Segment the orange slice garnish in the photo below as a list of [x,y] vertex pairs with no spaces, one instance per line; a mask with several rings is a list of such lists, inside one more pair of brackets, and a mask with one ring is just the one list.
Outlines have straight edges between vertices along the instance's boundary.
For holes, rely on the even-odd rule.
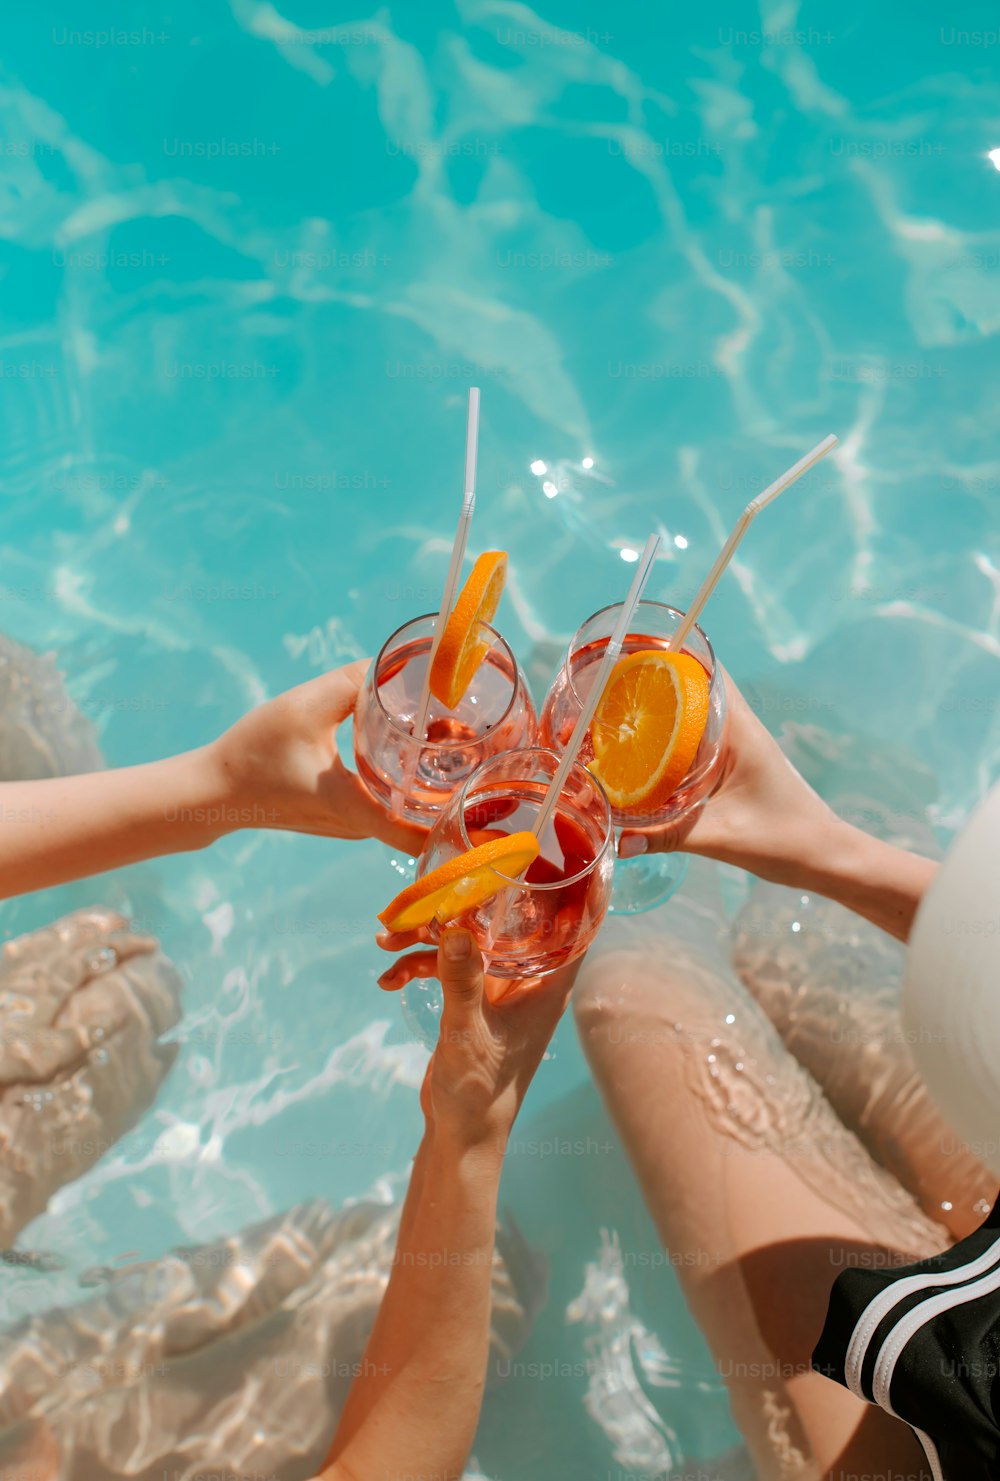
[[387,929],[394,932],[409,931],[428,924],[436,917],[439,922],[445,923],[485,902],[500,891],[518,884],[517,876],[527,869],[539,854],[539,841],[533,833],[524,831],[491,840],[439,865],[398,894],[377,917]]
[[430,672],[430,691],[442,703],[452,710],[458,706],[490,646],[490,641],[484,641],[481,624],[490,623],[496,612],[505,583],[508,560],[506,552],[492,551],[478,557],[447,622]]
[[708,718],[710,679],[702,665],[690,654],[653,650],[633,653],[617,662],[589,729],[595,754],[591,769],[604,786],[613,807],[619,811],[650,812],[663,805],[682,782],[695,759]]

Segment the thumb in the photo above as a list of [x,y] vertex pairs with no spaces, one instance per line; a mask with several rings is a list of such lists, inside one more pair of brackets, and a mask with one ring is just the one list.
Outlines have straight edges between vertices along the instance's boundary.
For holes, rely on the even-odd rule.
[[354,711],[372,660],[368,658],[363,658],[337,668],[312,681],[317,699],[325,712],[328,723],[338,725],[347,719]]
[[441,939],[438,952],[438,975],[444,994],[443,1021],[453,1023],[458,1019],[467,1019],[480,1007],[484,990],[484,968],[482,956],[471,934],[464,929],[446,930]]
[[349,690],[353,689],[356,693],[361,689],[373,660],[369,657],[363,657],[344,665],[340,671],[345,689]]

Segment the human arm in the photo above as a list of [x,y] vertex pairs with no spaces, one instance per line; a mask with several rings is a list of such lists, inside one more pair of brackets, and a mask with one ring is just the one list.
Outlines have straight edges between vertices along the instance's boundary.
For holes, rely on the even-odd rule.
[[727,733],[721,780],[707,803],[677,826],[651,830],[623,830],[619,851],[625,859],[643,852],[669,852],[679,849],[733,864],[765,879],[832,898],[902,940],[907,940],[917,909],[936,872],[937,863],[873,837],[838,817],[803,779],[727,675]]
[[0,899],[166,854],[203,848],[225,834],[250,826],[353,838],[376,836],[397,847],[420,850],[423,831],[391,820],[339,758],[335,736],[337,726],[351,714],[367,667],[367,660],[334,671],[290,691],[248,713],[219,739],[194,751],[142,765],[84,775],[0,784]]
[[[444,1480],[462,1476],[475,1433],[486,1375],[496,1208],[503,1154],[515,1116],[569,997],[576,965],[543,981],[520,982],[497,1003],[487,1000],[481,955],[466,931],[445,934],[437,955],[422,951],[386,975],[386,986],[395,987],[433,967],[445,990],[440,1035],[420,1095],[426,1126],[404,1207],[392,1277],[334,1439],[322,1481],[375,1481],[410,1473],[416,1456],[422,1473]],[[450,941],[467,944],[469,955],[451,961],[444,955]]]

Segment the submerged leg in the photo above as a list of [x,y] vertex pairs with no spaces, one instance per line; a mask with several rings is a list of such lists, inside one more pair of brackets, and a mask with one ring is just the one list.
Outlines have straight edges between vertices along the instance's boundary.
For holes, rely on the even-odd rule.
[[920,1074],[899,1013],[899,986],[903,963],[903,947],[835,903],[776,886],[757,884],[733,929],[732,960],[738,974],[777,1029],[786,1047],[814,1078],[844,1124],[853,1130],[875,1159],[909,1190],[925,1212],[960,1239],[982,1224],[996,1196],[996,1178],[951,1131],[932,1100]]
[[728,1388],[734,1413],[762,1478],[841,1478],[860,1473],[923,1475],[921,1450],[906,1427],[810,1370],[809,1357],[822,1325],[831,1286],[844,1264],[909,1261],[944,1248],[948,1240],[843,1127],[813,1081],[787,1053],[770,1023],[723,966],[664,936],[654,943],[625,935],[584,964],[574,1001],[578,1028],[599,1088],[615,1121],[655,1222]]

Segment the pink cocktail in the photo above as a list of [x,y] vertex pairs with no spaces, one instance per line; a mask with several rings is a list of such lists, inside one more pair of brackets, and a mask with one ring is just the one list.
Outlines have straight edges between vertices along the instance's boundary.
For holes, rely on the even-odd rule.
[[502,752],[535,743],[537,719],[524,676],[508,643],[492,627],[481,623],[481,637],[490,645],[464,696],[453,711],[432,697],[424,737],[415,736],[414,729],[429,663],[437,614],[429,614],[408,622],[389,638],[370,669],[354,720],[354,753],[359,774],[372,795],[394,816],[429,826],[480,763]]
[[[541,834],[539,855],[516,885],[449,922],[472,930],[487,958],[490,975],[505,978],[545,975],[581,957],[595,938],[608,907],[614,868],[613,831],[610,806],[600,782],[580,764],[571,767],[552,819]],[[532,829],[550,782],[558,769],[560,759],[553,751],[532,748],[497,756],[483,763],[450,802],[432,832],[418,870],[418,877],[489,839]],[[432,922],[431,933],[437,939],[438,927]]]
[[[725,729],[725,685],[711,645],[699,626],[693,626],[681,650],[700,662],[709,680],[708,717],[694,761],[670,797],[651,810],[613,808],[613,821],[618,829],[655,827],[682,821],[707,800],[719,780]],[[616,603],[594,614],[578,630],[548,694],[540,717],[539,736],[542,744],[561,752],[566,746],[592,686],[622,606]],[[666,856],[620,862],[612,909],[619,913],[638,913],[666,899],[679,882],[679,867]],[[642,651],[666,650],[685,614],[664,604],[642,600],[622,648],[622,657]],[[590,736],[586,736],[578,758],[586,765],[595,759]]]

